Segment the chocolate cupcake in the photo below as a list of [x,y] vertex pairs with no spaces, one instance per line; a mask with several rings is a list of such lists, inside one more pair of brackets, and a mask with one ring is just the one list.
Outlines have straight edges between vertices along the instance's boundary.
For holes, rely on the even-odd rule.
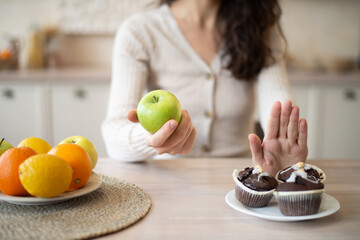
[[274,194],[276,198],[279,208],[282,214],[289,216],[296,216],[309,215],[318,213],[321,204],[322,196],[324,189],[324,185],[319,177],[309,174],[304,168],[300,168],[295,171],[292,171],[290,176],[288,176],[285,182],[278,185]]
[[273,192],[278,184],[275,178],[268,173],[262,169],[260,165],[256,165],[255,167],[251,167],[246,168],[242,171],[236,170],[236,168],[233,172],[233,178],[235,182],[235,195],[238,200],[243,204],[249,207],[262,207],[267,205],[273,196]]
[[299,162],[282,170],[277,173],[276,178],[280,183],[282,182],[286,182],[289,177],[292,176],[292,173],[297,170],[302,169],[306,172],[308,176],[314,176],[314,177],[322,182],[324,182],[326,178],[326,176],[324,172],[319,168],[315,166],[310,164],[306,164],[303,162]]

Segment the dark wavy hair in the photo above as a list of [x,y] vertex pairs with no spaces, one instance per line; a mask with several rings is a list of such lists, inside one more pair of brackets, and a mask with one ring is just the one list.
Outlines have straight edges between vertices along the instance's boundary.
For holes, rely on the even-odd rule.
[[[279,24],[279,20],[282,12],[277,0],[222,0],[218,11],[216,25],[216,33],[220,38],[221,43],[224,47],[224,54],[221,58],[230,57],[227,63],[226,68],[231,71],[234,77],[240,80],[253,81],[263,67],[270,66],[276,61],[273,50],[270,45],[270,33],[273,28],[277,28],[283,40],[286,41]],[[160,4],[166,4],[170,5],[177,0],[160,0]]]

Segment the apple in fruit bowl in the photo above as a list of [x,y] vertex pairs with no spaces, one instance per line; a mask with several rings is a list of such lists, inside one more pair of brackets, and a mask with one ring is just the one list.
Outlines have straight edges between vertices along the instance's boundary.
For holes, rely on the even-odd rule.
[[164,90],[155,90],[148,93],[142,98],[138,104],[137,109],[137,116],[139,121],[143,128],[152,134],[156,132],[169,120],[173,119],[180,123],[181,119],[181,106],[178,100],[175,95],[168,91]]
[[70,143],[76,144],[82,147],[89,155],[91,160],[92,168],[93,169],[94,169],[97,163],[98,157],[97,149],[91,141],[85,137],[81,136],[73,136],[65,139],[60,142],[59,145],[61,144]]
[[5,141],[4,142],[5,138],[2,138],[0,142],[0,156],[7,150],[11,148],[13,148],[13,146],[9,143]]

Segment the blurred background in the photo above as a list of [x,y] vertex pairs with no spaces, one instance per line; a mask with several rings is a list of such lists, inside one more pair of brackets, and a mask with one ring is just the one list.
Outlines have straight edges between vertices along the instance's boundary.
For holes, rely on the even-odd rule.
[[[15,146],[21,139],[31,136],[42,137],[52,145],[71,135],[83,135],[93,141],[99,150],[100,156],[107,156],[100,132],[100,125],[105,116],[111,75],[111,60],[113,41],[116,29],[124,19],[132,14],[156,7],[158,2],[151,0],[0,0],[0,105],[2,109],[0,120],[0,135]],[[360,71],[360,0],[280,0],[283,13],[281,23],[288,42],[287,64],[289,78],[294,95],[301,111],[301,116],[307,118],[309,125],[309,158],[344,159],[360,159]]]

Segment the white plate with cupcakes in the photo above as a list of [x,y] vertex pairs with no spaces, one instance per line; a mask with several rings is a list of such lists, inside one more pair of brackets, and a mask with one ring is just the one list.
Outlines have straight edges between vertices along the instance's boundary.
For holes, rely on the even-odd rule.
[[324,182],[326,178],[325,173],[318,167],[300,162],[278,172],[275,178],[265,171],[259,166],[245,168],[244,171],[234,170],[232,175],[235,183],[235,190],[230,191],[225,198],[226,203],[231,207],[236,210],[246,214],[269,220],[280,221],[299,221],[315,219],[325,217],[335,213],[339,210],[340,204],[335,198],[324,192]]

